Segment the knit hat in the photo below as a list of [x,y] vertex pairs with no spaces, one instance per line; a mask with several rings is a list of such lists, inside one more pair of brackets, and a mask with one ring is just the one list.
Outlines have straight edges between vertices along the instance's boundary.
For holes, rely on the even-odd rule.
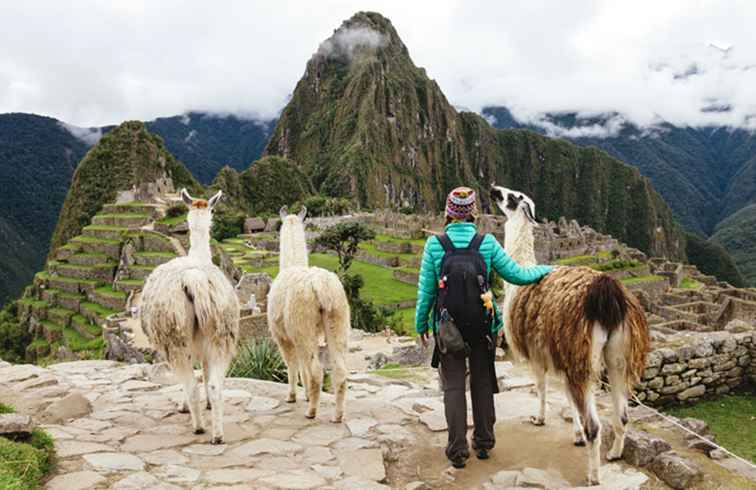
[[477,210],[476,195],[473,189],[466,187],[458,187],[450,192],[447,198],[445,213],[447,217],[457,220],[465,220],[472,216],[477,216]]

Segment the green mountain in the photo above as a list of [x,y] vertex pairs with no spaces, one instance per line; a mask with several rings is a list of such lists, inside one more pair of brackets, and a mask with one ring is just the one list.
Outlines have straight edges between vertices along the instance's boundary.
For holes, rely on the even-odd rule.
[[[738,210],[756,202],[756,135],[749,130],[721,127],[680,127],[664,122],[649,128],[638,127],[614,113],[581,117],[574,113],[545,114],[538,122],[526,125],[516,120],[506,107],[487,107],[481,113],[497,128],[529,128],[545,134],[557,135],[582,146],[597,147],[622,160],[639,168],[642,174],[650,179],[685,228],[724,246],[734,260],[748,282],[756,285],[756,255],[743,246],[742,234],[752,234],[743,216],[730,220]],[[720,233],[718,239],[711,236]],[[599,132],[600,136],[589,136]]]
[[[279,155],[297,163],[319,193],[354,198],[358,205],[368,207],[411,207],[419,211],[440,211],[446,194],[454,186],[465,184],[484,190],[493,181],[528,192],[538,204],[538,215],[552,219],[564,215],[608,233],[651,254],[684,257],[684,237],[672,218],[671,211],[639,171],[596,149],[587,149],[526,130],[495,130],[478,114],[456,111],[424,69],[416,67],[390,21],[379,14],[360,12],[342,24],[308,61],[305,73],[280,117],[266,149],[266,155]],[[485,190],[481,195],[484,207],[490,207]]]
[[756,284],[756,204],[751,204],[734,213],[719,223],[709,241],[722,246],[729,252],[746,280],[751,284]]
[[87,151],[87,145],[68,130],[58,121],[52,118],[26,114],[0,114],[0,186],[5,194],[0,212],[0,305],[17,296],[26,285],[30,283],[34,273],[41,269],[48,251],[49,239],[56,224],[56,220],[74,170],[78,162]]
[[117,191],[127,189],[142,182],[152,182],[160,178],[170,177],[177,188],[183,186],[196,189],[200,186],[186,168],[166,150],[161,138],[150,133],[141,121],[128,121],[105,134],[94,147],[89,150],[76,169],[53,235],[50,248],[53,251],[81,232],[82,228],[90,223],[92,217],[107,203],[115,200]]
[[145,123],[149,131],[162,137],[168,151],[181,161],[202,184],[209,184],[225,164],[239,171],[245,169],[262,154],[275,122],[241,118],[233,115],[218,115],[199,112],[191,112],[178,116],[159,118]]

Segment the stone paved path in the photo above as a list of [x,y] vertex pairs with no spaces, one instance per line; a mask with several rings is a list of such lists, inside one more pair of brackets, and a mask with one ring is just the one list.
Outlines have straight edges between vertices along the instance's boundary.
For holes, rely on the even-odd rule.
[[[286,385],[253,380],[229,379],[226,386],[225,445],[208,445],[209,435],[192,435],[188,415],[176,412],[182,390],[160,366],[119,364],[109,361],[80,361],[53,365],[46,369],[29,365],[0,365],[0,396],[15,393],[14,402],[35,413],[55,439],[59,460],[55,475],[46,485],[47,490],[110,489],[310,488],[355,489],[408,488],[503,488],[495,482],[503,465],[529,463],[533,460],[498,461],[496,451],[490,465],[471,463],[465,472],[452,472],[442,454],[446,436],[443,407],[434,376],[428,376],[418,384],[369,374],[355,374],[350,377],[348,417],[343,425],[328,422],[333,410],[332,396],[325,394],[317,420],[311,421],[303,417],[304,402],[285,404]],[[529,382],[512,373],[510,364],[499,365],[504,380],[516,389],[497,396],[499,424],[513,439],[535,407],[536,399],[529,391]],[[607,478],[633,484],[622,488],[636,488],[647,479],[642,473],[614,464],[606,470]],[[70,408],[66,403],[71,393],[79,393],[91,402],[91,412],[66,420],[58,420]],[[556,482],[579,479],[580,470],[560,474],[560,468],[551,468],[547,474]],[[573,466],[583,453],[574,452],[563,457],[566,466]],[[558,396],[549,410],[558,412]],[[541,432],[544,442],[553,439],[552,435]],[[569,440],[569,429],[564,430],[563,439]],[[502,448],[501,455],[508,457],[510,452]],[[205,421],[209,424],[209,412],[205,412]]]

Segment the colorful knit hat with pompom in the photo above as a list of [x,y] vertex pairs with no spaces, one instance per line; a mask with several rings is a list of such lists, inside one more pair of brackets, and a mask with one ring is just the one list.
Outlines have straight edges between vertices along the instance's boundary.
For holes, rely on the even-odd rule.
[[473,189],[466,187],[458,187],[450,192],[447,198],[445,212],[446,216],[453,219],[463,221],[469,218],[477,215],[476,193]]

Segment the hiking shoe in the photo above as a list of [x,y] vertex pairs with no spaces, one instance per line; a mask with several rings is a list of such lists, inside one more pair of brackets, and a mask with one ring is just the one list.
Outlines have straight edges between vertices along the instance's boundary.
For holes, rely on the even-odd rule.
[[485,460],[489,459],[490,455],[489,456],[489,451],[485,449],[481,449],[477,451],[476,456],[479,460]]
[[453,467],[457,469],[460,469],[465,468],[466,464],[466,459],[461,457],[460,458],[456,458],[452,460],[451,461]]

